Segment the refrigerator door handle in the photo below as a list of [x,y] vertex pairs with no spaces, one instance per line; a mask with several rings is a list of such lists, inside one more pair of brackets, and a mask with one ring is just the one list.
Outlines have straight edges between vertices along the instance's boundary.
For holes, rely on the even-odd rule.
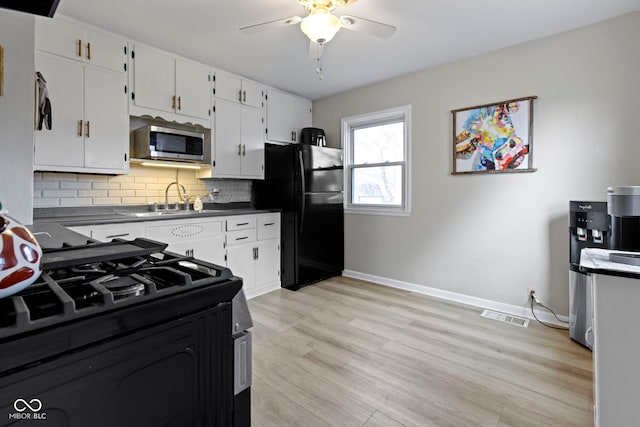
[[305,194],[306,192],[305,173],[303,157],[303,153],[301,150],[298,152],[299,156],[300,177],[301,187],[301,206],[300,213],[301,211],[300,228],[300,234],[302,236],[305,216],[306,195]]

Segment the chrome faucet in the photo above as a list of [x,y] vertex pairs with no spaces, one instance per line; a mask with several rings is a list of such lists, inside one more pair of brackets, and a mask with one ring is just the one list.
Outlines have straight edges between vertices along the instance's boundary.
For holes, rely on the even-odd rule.
[[165,192],[165,198],[164,207],[165,209],[169,209],[168,197],[168,193],[169,189],[172,185],[175,185],[182,189],[182,190],[184,201],[185,210],[189,210],[189,196],[187,195],[185,187],[177,181],[173,181],[175,182],[172,182],[166,187]]

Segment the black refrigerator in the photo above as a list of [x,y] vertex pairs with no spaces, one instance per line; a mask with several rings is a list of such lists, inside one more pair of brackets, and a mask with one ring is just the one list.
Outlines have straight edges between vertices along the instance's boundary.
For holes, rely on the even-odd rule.
[[344,268],[344,221],[343,198],[343,158],[341,149],[303,144],[280,145],[265,144],[265,181],[254,181],[253,190],[256,209],[281,209],[281,286],[292,290],[341,274]]

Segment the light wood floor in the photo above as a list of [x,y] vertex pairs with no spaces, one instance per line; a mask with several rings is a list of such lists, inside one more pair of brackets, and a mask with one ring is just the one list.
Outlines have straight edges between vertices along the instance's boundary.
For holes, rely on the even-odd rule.
[[515,426],[593,426],[592,371],[592,353],[570,340],[567,332],[546,328],[534,322],[523,328],[479,317],[482,309],[447,302],[433,298],[352,279],[339,277],[292,292],[283,289],[252,299],[249,303],[254,323],[252,410],[252,424],[256,426]]

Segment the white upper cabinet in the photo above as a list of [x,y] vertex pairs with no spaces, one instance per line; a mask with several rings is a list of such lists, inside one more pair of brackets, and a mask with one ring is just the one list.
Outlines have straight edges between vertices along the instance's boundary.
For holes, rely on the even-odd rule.
[[[65,19],[36,18],[36,39],[35,70],[41,73],[46,81],[46,87],[51,106],[51,128],[44,123],[41,129],[36,129],[34,140],[34,170],[116,174],[128,172],[129,135],[126,91],[125,52],[126,43],[123,38]],[[38,104],[36,100],[36,121],[38,121]]]
[[216,99],[215,103],[212,157],[213,161],[211,174],[215,177],[264,179],[264,144],[263,135],[264,131],[263,116],[263,109],[248,107],[235,102],[222,99]]
[[211,105],[211,71],[208,66],[195,62],[179,58],[176,58],[176,81],[177,107],[177,112],[182,115],[193,117],[201,118],[210,123]]
[[200,124],[206,128],[210,128],[211,82],[211,72],[209,67],[203,64],[185,59],[161,50],[138,43],[131,45],[130,57],[131,61],[130,78],[131,93],[130,98],[130,114],[136,116],[143,116],[148,115],[182,123]]
[[312,101],[273,89],[269,88],[266,95],[267,120],[266,129],[266,140],[276,142],[292,143],[300,141],[300,129],[312,126]]
[[125,72],[125,62],[123,58],[126,46],[126,41],[123,37],[97,29],[79,22],[59,16],[54,19],[41,17],[36,17],[35,26],[35,46],[36,50],[44,51],[88,64],[121,72]]
[[214,94],[217,99],[222,99],[257,108],[263,108],[264,90],[263,86],[256,82],[244,79],[238,76],[221,71],[216,71],[214,79],[215,83],[214,90]]

